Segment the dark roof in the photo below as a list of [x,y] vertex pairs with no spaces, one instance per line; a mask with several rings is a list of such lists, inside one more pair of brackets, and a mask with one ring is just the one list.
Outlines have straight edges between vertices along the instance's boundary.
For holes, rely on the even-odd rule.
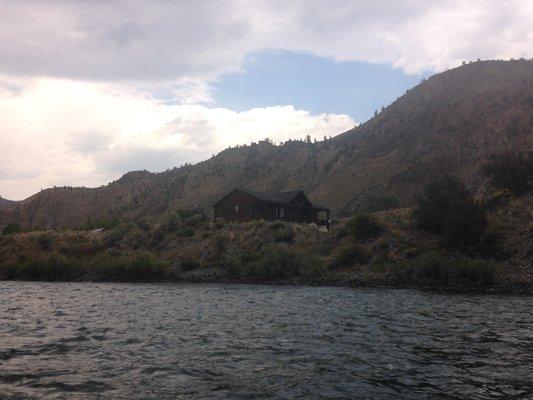
[[[299,194],[304,192],[301,190],[282,192],[260,192],[244,189],[237,188],[221,199],[215,204],[219,203],[236,190],[246,193],[261,200],[265,201],[278,203],[283,204],[288,204]],[[314,208],[320,211],[330,211],[327,207],[322,206],[313,204]]]
[[257,198],[262,200],[275,202],[282,203],[288,203],[295,198],[298,194],[303,191],[275,192],[258,192],[249,190],[237,189],[243,192],[251,195]]
[[313,204],[314,208],[318,211],[329,211],[329,208],[318,204]]

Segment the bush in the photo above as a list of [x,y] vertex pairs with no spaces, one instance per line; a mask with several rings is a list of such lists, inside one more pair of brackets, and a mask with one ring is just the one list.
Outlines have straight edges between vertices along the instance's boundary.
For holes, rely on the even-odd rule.
[[88,230],[101,229],[110,230],[118,226],[120,222],[118,218],[102,218],[100,219],[92,220],[90,219],[79,229],[84,230]]
[[365,249],[361,246],[355,243],[351,243],[346,245],[338,247],[333,254],[333,258],[330,265],[331,268],[336,268],[349,267],[360,263],[364,263],[368,261],[368,255]]
[[485,213],[484,208],[479,204],[470,199],[458,202],[452,205],[443,223],[443,237],[447,245],[464,252],[470,251],[473,247],[482,243],[483,235],[488,226],[488,222]]
[[501,188],[509,190],[518,196],[527,192],[531,182],[533,174],[533,152],[518,152],[509,151],[495,154],[490,157],[488,162],[483,168],[484,173],[491,178],[494,185]]
[[46,257],[38,258],[18,263],[5,264],[0,267],[0,274],[6,279],[30,280],[49,281],[53,281],[57,280],[62,281],[76,279],[84,274],[84,267],[81,262],[75,260],[75,259],[60,255],[53,254]]
[[225,224],[225,220],[222,218],[216,218],[214,221],[213,225],[213,229],[218,230],[223,228]]
[[270,234],[274,242],[279,243],[292,243],[294,240],[295,232],[291,225],[287,224],[283,222],[275,222],[269,226]]
[[3,235],[8,235],[16,233],[20,233],[22,231],[20,225],[16,223],[11,223],[4,227],[2,231]]
[[159,229],[159,230],[163,236],[170,233],[175,232],[177,231],[180,226],[181,221],[179,217],[175,214],[171,214],[163,223]]
[[300,252],[279,244],[274,244],[264,248],[257,254],[245,251],[235,251],[229,252],[225,255],[223,263],[229,275],[247,280],[273,281],[297,277],[301,277],[307,280],[318,280],[326,271],[322,259],[314,255],[306,254]]
[[368,211],[373,212],[394,209],[399,208],[400,204],[399,198],[393,195],[383,195],[377,197],[372,200],[371,204],[368,208]]
[[43,236],[39,236],[37,240],[41,249],[46,251],[51,249],[53,246],[53,240],[51,236],[47,235],[41,235]]
[[457,178],[450,176],[442,176],[432,181],[424,188],[423,195],[418,197],[418,206],[414,213],[416,224],[419,229],[437,234],[442,236],[444,229],[444,222],[453,204],[469,199],[471,196],[462,183]]
[[104,253],[90,259],[83,259],[54,254],[22,262],[4,264],[0,266],[0,275],[6,279],[36,280],[51,281],[87,280],[96,281],[149,281],[167,279],[169,268],[168,263],[156,259],[152,254],[142,252],[125,255],[120,255],[109,253]]
[[199,264],[198,260],[195,259],[191,257],[186,257],[182,259],[181,259],[179,263],[180,269],[183,271],[191,271],[196,269],[199,268],[200,264]]
[[448,282],[451,276],[451,263],[449,259],[437,253],[430,253],[430,254],[417,260],[413,264],[413,275],[416,280],[427,280],[442,283]]
[[357,214],[349,220],[339,233],[339,236],[353,236],[356,240],[360,241],[364,241],[378,236],[382,233],[383,229],[381,225],[377,221],[374,217],[369,214]]
[[145,217],[143,217],[136,220],[135,223],[137,226],[139,228],[144,231],[149,231],[151,230],[152,222],[149,218]]
[[478,259],[473,260],[466,258],[460,258],[456,260],[448,258],[437,253],[432,253],[413,262],[413,279],[423,281],[430,281],[438,283],[448,283],[484,285],[494,284],[497,273],[497,268],[492,262]]
[[423,230],[443,236],[445,243],[451,247],[464,252],[470,251],[472,247],[480,244],[484,233],[488,226],[483,205],[474,201],[471,195],[460,181],[450,176],[444,176],[430,183],[424,190],[424,195],[418,198],[419,205],[414,214],[417,226]]
[[300,255],[294,251],[283,246],[278,245],[264,248],[261,252],[258,260],[251,264],[251,272],[254,277],[257,277],[263,280],[274,280],[297,276],[300,271],[301,262]]
[[484,260],[478,260],[460,259],[456,265],[456,274],[457,280],[474,284],[484,284],[489,285],[494,283],[497,273],[496,265],[491,262]]
[[190,227],[187,227],[182,229],[178,232],[177,231],[177,235],[183,237],[193,237],[195,232],[194,229]]
[[149,281],[166,279],[169,263],[157,260],[154,255],[144,252],[139,252],[126,255],[118,256],[107,253],[101,254],[90,260],[87,265],[87,272],[91,280],[100,281]]
[[414,269],[412,263],[401,262],[397,262],[387,266],[389,271],[393,274],[395,278],[402,282],[413,282]]

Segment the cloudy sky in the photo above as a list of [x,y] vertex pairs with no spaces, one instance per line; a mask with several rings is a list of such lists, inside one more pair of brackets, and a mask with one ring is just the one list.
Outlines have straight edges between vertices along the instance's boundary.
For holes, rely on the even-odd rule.
[[128,171],[141,168],[157,171],[206,158],[231,145],[243,144],[269,137],[276,142],[310,135],[317,138],[338,134],[368,119],[374,110],[386,105],[428,75],[459,65],[464,60],[533,57],[533,2],[529,0],[447,0],[257,1],[111,1],[48,1],[0,0],[0,196],[19,200],[53,185],[92,186],[102,185]]

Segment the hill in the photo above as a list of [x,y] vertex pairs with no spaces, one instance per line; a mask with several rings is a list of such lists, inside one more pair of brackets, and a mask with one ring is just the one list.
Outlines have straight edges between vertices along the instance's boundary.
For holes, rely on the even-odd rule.
[[341,216],[370,207],[386,196],[393,199],[401,206],[409,206],[420,189],[438,170],[454,171],[475,191],[484,192],[486,183],[480,172],[480,168],[490,154],[501,150],[516,149],[533,149],[533,60],[477,62],[437,74],[410,90],[367,122],[332,139],[316,143],[289,141],[280,146],[264,141],[247,146],[227,149],[209,160],[160,173],[143,171],[131,172],[102,188],[57,188],[45,190],[8,208],[0,209],[0,226],[16,221],[24,227],[77,227],[90,221],[112,218],[129,219],[147,215],[158,215],[181,208],[202,210],[209,214],[213,203],[221,196],[237,186],[257,190],[285,191],[303,189],[312,201],[329,206],[335,215]]
[[6,208],[13,205],[17,203],[16,201],[12,201],[12,200],[5,199],[0,196],[0,209],[2,208]]

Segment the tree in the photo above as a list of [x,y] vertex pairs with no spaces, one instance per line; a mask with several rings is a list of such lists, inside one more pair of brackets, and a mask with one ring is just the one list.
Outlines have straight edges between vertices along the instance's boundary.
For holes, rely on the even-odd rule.
[[533,175],[533,152],[516,152],[509,151],[495,154],[490,157],[488,162],[483,168],[484,173],[491,178],[494,185],[501,188],[509,190],[518,196],[527,192]]
[[3,235],[7,235],[21,232],[21,228],[19,224],[15,223],[11,223],[4,227],[2,231]]
[[447,245],[463,252],[468,252],[472,247],[482,243],[484,234],[488,224],[483,205],[475,201],[472,196],[465,187],[457,178],[449,176],[443,176],[429,183],[424,190],[424,194],[418,199],[419,205],[415,212],[416,224],[420,229],[440,235]]
[[488,226],[488,222],[485,213],[484,208],[478,203],[471,199],[464,199],[466,200],[456,202],[452,205],[448,214],[447,214],[443,223],[443,238],[447,245],[463,252],[467,252],[473,247],[482,243],[485,232]]
[[437,234],[442,236],[444,229],[444,221],[451,208],[452,204],[469,198],[470,194],[459,180],[452,176],[446,175],[437,178],[432,181],[424,188],[423,195],[418,198],[418,206],[414,213],[417,226],[422,230]]

